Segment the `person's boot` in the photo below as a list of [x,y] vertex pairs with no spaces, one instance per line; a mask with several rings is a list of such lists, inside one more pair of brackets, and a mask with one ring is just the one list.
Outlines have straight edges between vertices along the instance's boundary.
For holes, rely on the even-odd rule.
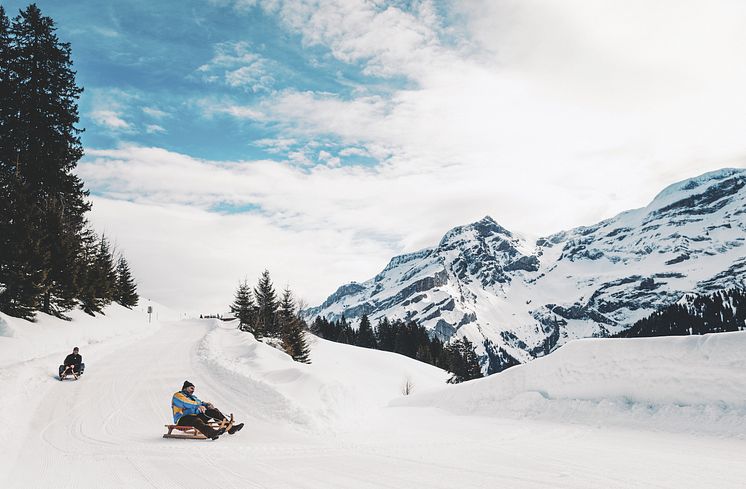
[[228,430],[228,433],[232,435],[233,434],[239,431],[243,428],[244,424],[245,423],[242,423],[234,425]]
[[214,436],[210,438],[213,440],[217,440],[219,437],[221,435],[225,433],[225,428],[220,428],[220,429],[216,431]]

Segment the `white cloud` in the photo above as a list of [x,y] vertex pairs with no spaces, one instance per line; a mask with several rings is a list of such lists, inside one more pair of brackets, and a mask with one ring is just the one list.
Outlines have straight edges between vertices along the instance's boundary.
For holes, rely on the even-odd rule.
[[[417,2],[410,13],[383,2],[275,0],[257,3],[308,45],[324,47],[339,60],[363,65],[367,73],[406,78],[408,86],[384,91],[360,86],[353,97],[291,89],[268,93],[257,103],[207,98],[198,103],[204,113],[261,121],[278,134],[254,143],[289,155],[286,161],[221,162],[201,160],[155,148],[126,147],[105,151],[90,151],[79,172],[92,187],[107,191],[94,213],[102,223],[111,218],[123,233],[132,233],[131,246],[154,271],[142,285],[177,302],[182,291],[165,290],[178,278],[216,304],[245,272],[251,280],[266,265],[315,304],[342,282],[370,278],[395,253],[433,245],[448,228],[490,215],[510,229],[540,235],[592,222],[644,205],[668,183],[725,166],[745,166],[746,66],[741,61],[746,43],[746,32],[741,28],[746,6],[733,2],[612,1],[482,0],[453,4],[464,23],[443,27],[430,1]],[[251,88],[261,70],[252,73],[252,63],[262,62],[246,46],[226,45],[200,73],[228,84],[232,72],[236,82]],[[340,157],[365,154],[381,163],[372,168],[336,166]],[[208,210],[219,204],[259,207],[247,215],[219,215]],[[233,268],[223,264],[245,256],[251,248],[251,263]],[[159,256],[148,258],[149,237],[158,236]],[[129,212],[139,218],[128,224],[124,215]],[[162,230],[155,221],[172,221]],[[206,278],[202,286],[189,276]],[[130,200],[130,205],[108,199]]]
[[442,62],[450,54],[441,48],[438,33],[441,27],[432,0],[422,0],[411,2],[409,9],[404,10],[393,2],[372,2],[364,0],[270,0],[256,2],[266,11],[278,16],[286,28],[303,36],[304,42],[309,45],[319,45],[327,47],[336,58],[345,62],[365,62],[366,73],[383,76],[389,76],[407,72],[425,70],[433,64]]
[[370,153],[364,149],[360,148],[352,147],[348,147],[350,148],[345,148],[340,151],[339,155],[344,157],[349,156],[358,156],[369,157]]
[[91,94],[92,106],[89,114],[94,123],[115,133],[127,133],[129,134],[137,132],[135,126],[127,120],[128,107],[139,98],[136,94],[122,90],[116,89],[103,90],[99,89],[94,89]]
[[96,124],[107,127],[109,129],[117,131],[122,130],[128,131],[132,129],[132,125],[120,117],[120,114],[113,110],[99,109],[91,112],[91,117]]
[[[364,92],[350,99],[333,94],[284,90],[254,106],[268,122],[278,124],[286,136],[301,139],[333,138],[362,149],[403,172],[421,163],[435,171],[456,166],[475,180],[509,181],[526,187],[567,182],[605,202],[604,191],[617,196],[613,209],[640,203],[626,189],[639,187],[640,180],[649,189],[717,167],[743,161],[746,151],[742,136],[746,129],[745,66],[740,62],[746,38],[739,19],[746,18],[746,6],[730,2],[663,1],[652,8],[648,2],[574,1],[478,1],[454,5],[466,23],[449,28],[448,35],[457,40],[454,48],[440,41],[441,27],[429,2],[415,3],[414,13],[401,11],[387,3],[291,1],[263,2],[265,10],[276,13],[288,29],[301,34],[307,43],[325,46],[340,60],[365,63],[370,71],[407,76],[415,85],[384,96]],[[529,217],[528,228],[540,228],[541,216]]]
[[280,289],[287,284],[301,298],[312,303],[318,301],[324,292],[335,289],[341,277],[367,275],[372,272],[371,263],[384,263],[393,251],[382,244],[357,238],[353,232],[333,229],[312,231],[283,228],[261,215],[227,215],[196,210],[192,207],[155,205],[94,197],[91,222],[97,230],[116,237],[117,244],[129,261],[141,295],[188,313],[225,313],[231,302],[238,282],[246,278],[254,285],[263,269],[269,269],[276,288]]
[[331,167],[338,167],[341,163],[341,159],[332,155],[332,154],[324,150],[320,150],[318,154],[318,160],[325,163]]
[[[77,171],[90,187],[105,190],[100,199],[111,201],[105,212],[95,204],[96,222],[114,227],[112,234],[122,238],[126,253],[136,253],[141,266],[154,268],[141,282],[153,298],[181,308],[193,304],[216,304],[244,273],[251,277],[265,267],[282,272],[282,278],[311,303],[321,302],[335,287],[350,280],[364,280],[376,274],[394,254],[435,245],[447,229],[491,215],[511,230],[536,233],[595,222],[623,209],[644,205],[664,186],[658,182],[640,180],[633,188],[614,183],[618,174],[609,174],[609,185],[593,189],[570,173],[553,181],[525,178],[476,177],[457,166],[430,171],[427,162],[408,161],[406,165],[395,161],[377,168],[313,166],[297,166],[275,161],[218,162],[202,160],[156,148],[124,147],[113,150],[90,150]],[[257,210],[235,216],[209,211],[217,206],[253,207]],[[204,281],[193,292],[187,290],[204,276]],[[180,217],[174,222],[169,221],[176,208]],[[203,303],[189,295],[203,295]],[[319,266],[324,268],[323,278],[319,278]],[[318,156],[329,159],[330,152]],[[297,158],[308,158],[303,152]]]
[[157,108],[148,106],[142,108],[142,112],[152,118],[157,119],[162,119],[171,115],[167,112]]
[[120,37],[121,33],[114,29],[108,27],[100,26],[92,26],[92,31],[100,35],[105,37],[112,38]]
[[221,80],[229,86],[246,88],[254,92],[268,90],[275,81],[269,73],[269,62],[264,57],[251,51],[250,45],[245,42],[234,42],[230,43],[220,43],[215,46],[215,55],[209,62],[200,66],[197,71],[203,74],[203,80],[213,83]]
[[259,108],[253,106],[243,105],[230,100],[210,98],[204,98],[195,102],[205,116],[209,117],[213,117],[217,115],[227,115],[239,119],[255,120],[260,121],[266,118]]
[[150,134],[154,134],[158,133],[162,134],[167,132],[165,128],[159,125],[155,124],[149,124],[147,125],[146,126],[146,132]]
[[272,153],[286,153],[290,148],[299,144],[297,140],[292,138],[264,138],[253,141],[254,145],[265,148],[268,151]]

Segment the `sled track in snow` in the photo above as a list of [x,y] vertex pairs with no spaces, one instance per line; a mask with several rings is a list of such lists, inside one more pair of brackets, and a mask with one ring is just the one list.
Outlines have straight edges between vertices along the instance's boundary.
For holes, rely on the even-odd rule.
[[[542,421],[455,416],[433,408],[388,408],[372,414],[347,430],[332,430],[327,419],[315,419],[267,384],[218,366],[204,350],[216,324],[206,320],[165,324],[147,340],[124,342],[88,364],[87,373],[77,382],[61,383],[35,365],[30,383],[27,410],[32,421],[13,446],[15,460],[0,477],[2,489],[50,488],[60,489],[117,488],[151,489],[258,488],[354,489],[426,487],[432,489],[507,487],[522,489],[554,488],[677,489],[709,487],[741,489],[746,470],[740,460],[746,448],[744,440],[561,424]],[[170,398],[186,378],[196,384],[199,397],[212,401],[227,414],[231,412],[247,426],[237,435],[225,435],[216,441],[170,440],[161,438],[165,423],[170,422]],[[338,406],[356,406],[354,402]]]

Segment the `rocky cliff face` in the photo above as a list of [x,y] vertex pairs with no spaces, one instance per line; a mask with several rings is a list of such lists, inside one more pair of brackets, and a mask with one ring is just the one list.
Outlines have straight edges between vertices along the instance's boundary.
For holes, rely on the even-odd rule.
[[685,293],[705,293],[716,289],[746,286],[746,169],[725,169],[672,185],[663,191],[645,208],[629,211],[594,225],[576,228],[530,242],[498,225],[491,217],[448,231],[436,247],[393,258],[383,271],[366,282],[343,285],[320,306],[305,311],[310,316],[321,315],[334,320],[343,314],[350,320],[367,313],[374,322],[380,317],[415,319],[445,340],[454,335],[465,336],[479,346],[486,372],[495,372],[517,361],[524,362],[547,353],[570,339],[614,334],[630,327],[636,320],[681,298]]

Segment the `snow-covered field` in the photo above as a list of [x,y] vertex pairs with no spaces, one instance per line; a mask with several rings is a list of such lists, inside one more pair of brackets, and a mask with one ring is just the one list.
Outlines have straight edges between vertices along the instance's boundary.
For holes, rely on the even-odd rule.
[[[7,422],[0,434],[0,488],[325,488],[690,488],[742,488],[746,479],[746,354],[746,332],[697,337],[642,340],[592,340],[572,342],[550,356],[485,379],[456,386],[444,385],[445,372],[401,356],[312,339],[312,365],[294,364],[286,355],[235,330],[233,324],[210,320],[166,321],[166,310],[150,325],[144,312],[113,307],[96,320],[79,314],[69,323],[42,316],[34,325],[0,314],[0,400]],[[213,441],[163,440],[163,424],[170,422],[170,396],[188,379],[197,385],[197,395],[247,423],[242,432]],[[81,381],[59,382],[55,377],[57,366],[73,346],[80,346],[87,368]],[[402,394],[406,382],[413,388],[413,395]]]

